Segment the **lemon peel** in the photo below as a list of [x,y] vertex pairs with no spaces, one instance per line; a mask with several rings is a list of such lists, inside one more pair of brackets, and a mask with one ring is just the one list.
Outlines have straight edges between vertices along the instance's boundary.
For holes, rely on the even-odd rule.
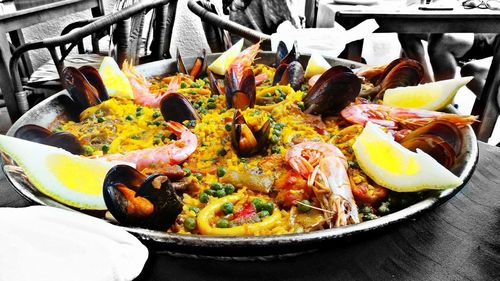
[[107,90],[110,97],[120,97],[124,98],[133,99],[133,92],[132,88],[128,79],[122,71],[114,59],[110,57],[105,57],[102,62],[99,69],[99,73]]
[[453,188],[461,185],[463,181],[448,170],[427,154],[419,150],[413,152],[407,149],[395,141],[375,124],[368,122],[366,126],[355,142],[352,147],[359,165],[366,174],[378,184],[394,191],[399,192],[413,192],[431,189],[442,189]]
[[331,68],[331,65],[327,62],[325,58],[318,53],[312,53],[307,65],[306,68],[304,75],[305,78],[309,78],[315,75],[322,74],[326,71]]
[[470,76],[468,77],[464,77],[439,81],[415,86],[404,87],[400,87],[386,90],[383,100],[383,104],[398,107],[423,109],[430,110],[440,110],[444,108],[453,101],[453,99],[461,87],[465,85],[474,78]]
[[103,181],[106,174],[113,165],[112,163],[96,159],[90,159],[72,154],[62,149],[28,141],[11,137],[0,135],[0,149],[11,157],[24,171],[31,183],[41,192],[57,201],[72,207],[81,209],[102,210],[106,210],[106,206],[103,198],[102,191]]
[[242,49],[244,40],[242,39],[235,44],[230,48],[223,53],[215,60],[209,65],[207,69],[212,72],[221,75],[225,75],[225,73],[231,64],[241,51]]

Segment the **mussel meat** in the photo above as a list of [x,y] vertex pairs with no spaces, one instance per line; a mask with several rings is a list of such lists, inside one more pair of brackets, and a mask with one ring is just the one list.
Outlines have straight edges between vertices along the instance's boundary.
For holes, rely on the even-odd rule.
[[97,71],[93,71],[88,67],[84,67],[77,69],[73,67],[67,67],[63,70],[62,75],[64,87],[69,93],[75,103],[75,106],[79,113],[89,107],[94,106],[109,98],[101,78]]
[[303,99],[305,108],[304,112],[310,114],[328,116],[337,114],[348,105],[355,100],[359,93],[361,88],[361,81],[349,68],[342,66],[334,66],[321,75],[321,76]]
[[124,225],[141,227],[158,230],[166,230],[174,223],[177,216],[181,213],[183,204],[181,200],[176,193],[168,177],[160,174],[154,174],[147,177],[132,167],[125,165],[117,165],[108,172],[104,180],[103,187],[103,192],[104,200],[109,211],[118,222]]
[[60,132],[54,133],[47,129],[43,127],[37,125],[31,124],[20,126],[13,136],[22,139],[56,147],[61,148],[73,154],[78,155],[83,154],[84,150],[78,139],[70,133],[66,132]]
[[202,51],[202,55],[196,58],[194,63],[193,66],[189,72],[188,72],[186,68],[183,60],[178,49],[177,50],[177,62],[178,72],[185,74],[187,74],[195,78],[197,78],[205,69],[205,60],[206,52],[204,48]]
[[451,168],[454,164],[458,155],[460,154],[463,140],[463,135],[459,128],[454,124],[450,122],[442,120],[437,120],[415,130],[403,138],[400,142],[403,146],[415,152],[417,148],[427,153],[428,154],[441,164],[447,168]]
[[246,122],[243,116],[239,110],[236,110],[233,117],[231,136],[232,146],[236,151],[239,156],[244,157],[248,157],[256,154],[266,149],[268,145],[269,141],[270,126],[270,122],[268,119],[259,130],[253,130]]
[[162,98],[160,102],[160,109],[165,121],[175,121],[181,123],[186,120],[200,120],[201,118],[196,110],[192,105],[183,95],[176,93],[171,93]]

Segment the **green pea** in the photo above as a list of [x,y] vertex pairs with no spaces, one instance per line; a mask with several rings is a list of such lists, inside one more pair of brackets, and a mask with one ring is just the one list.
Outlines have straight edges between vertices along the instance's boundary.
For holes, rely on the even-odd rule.
[[206,192],[202,192],[199,196],[199,201],[202,203],[207,203],[209,200],[209,196]]
[[195,173],[194,176],[198,179],[196,180],[201,181],[203,179],[203,175],[200,173]]
[[186,86],[188,86],[186,82],[185,83],[184,81],[180,83],[180,87],[181,89],[186,88],[188,87]]
[[269,93],[266,93],[262,96],[267,97],[272,97],[272,94],[268,92]]
[[278,97],[277,97],[273,100],[276,100],[274,101],[278,103],[283,101],[286,99],[284,97],[280,96]]
[[210,82],[208,78],[209,77],[204,77],[203,80],[205,84],[209,84]]
[[303,199],[305,200],[301,200],[299,204],[296,205],[299,212],[305,213],[310,211],[311,209],[311,204],[309,200]]
[[232,214],[234,210],[234,206],[233,203],[229,202],[228,203],[224,203],[221,208],[222,212],[227,215],[230,214]]
[[154,111],[152,116],[153,118],[157,118],[161,116],[161,113],[158,111]]
[[140,140],[141,139],[139,135],[135,134],[130,137],[135,140]]
[[218,156],[224,156],[228,153],[227,152],[224,148],[222,148],[218,150],[217,153]]
[[390,213],[389,202],[384,202],[379,206],[378,211],[381,214],[386,214]]
[[258,212],[259,217],[262,218],[268,217],[270,214],[267,210],[263,210],[263,211]]
[[235,189],[234,185],[227,183],[229,184],[224,184],[223,186],[224,190],[226,193],[227,194],[231,194],[235,192]]
[[93,147],[89,145],[84,145],[83,148],[86,155],[91,155],[94,151]]
[[223,167],[218,167],[217,170],[217,176],[219,177],[223,177],[226,173],[226,169]]
[[159,145],[161,143],[161,139],[159,138],[154,138],[153,141],[153,145]]
[[273,131],[273,135],[278,136],[281,134],[281,129],[277,128],[276,127]]
[[191,176],[192,172],[190,168],[185,168],[183,169],[185,173],[185,176],[187,177]]
[[130,121],[134,119],[134,117],[133,116],[129,114],[129,115],[126,116],[126,120]]
[[271,202],[266,202],[262,204],[261,203],[260,208],[262,211],[266,211],[270,213],[270,214],[272,213],[274,208],[274,204]]
[[363,216],[363,220],[366,221],[372,220],[377,218],[377,216],[371,213],[367,213],[369,214],[364,214]]
[[227,131],[231,131],[232,127],[232,122],[227,122],[225,125],[225,130]]
[[201,211],[200,210],[198,207],[192,206],[188,209],[190,210],[197,214]]
[[275,144],[279,142],[280,138],[279,136],[275,135],[274,134],[271,138],[271,143]]
[[214,102],[215,102],[215,98],[213,97],[211,97],[207,99],[207,103]]
[[215,183],[213,183],[210,188],[213,190],[223,190],[223,185],[217,182]]
[[271,152],[276,154],[281,152],[281,150],[280,146],[275,146],[277,145],[273,146],[272,145]]
[[302,111],[305,110],[305,106],[304,102],[301,101],[297,103],[298,106]]
[[229,226],[229,221],[226,219],[219,219],[216,224],[216,227],[219,228],[228,228]]
[[252,201],[252,203],[257,211],[260,211],[261,209],[261,205],[264,203],[262,199],[258,198],[254,198]]
[[359,210],[360,213],[365,214],[370,214],[372,213],[372,209],[370,207],[366,206],[362,206]]
[[194,82],[192,83],[191,84],[191,88],[199,88],[200,87],[198,83]]
[[189,217],[185,219],[184,224],[185,229],[189,230],[190,231],[194,230],[196,227],[196,220],[194,218],[190,217]]
[[357,161],[348,160],[349,167],[354,168],[359,168],[359,165]]
[[201,106],[197,103],[194,103],[193,106],[195,109],[199,109],[200,107]]
[[110,148],[108,144],[106,144],[102,146],[102,149],[103,153],[107,153],[108,152]]
[[207,104],[207,108],[210,109],[215,109],[216,108],[216,104],[213,102],[208,102]]
[[98,117],[97,120],[98,123],[101,123],[105,121],[105,118],[103,117]]
[[194,128],[196,125],[196,120],[189,120],[187,124],[188,127],[190,127]]
[[212,196],[216,196],[216,191],[212,189],[208,189],[204,191],[207,195]]
[[227,195],[224,190],[225,189],[220,189],[222,190],[216,190],[215,192],[215,196],[219,198],[221,198]]

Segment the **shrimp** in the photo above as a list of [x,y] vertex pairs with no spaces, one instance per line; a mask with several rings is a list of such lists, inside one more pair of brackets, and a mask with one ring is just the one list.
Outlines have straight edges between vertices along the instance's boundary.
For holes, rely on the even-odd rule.
[[347,225],[350,222],[355,223],[359,223],[358,210],[351,189],[350,181],[347,172],[348,164],[344,155],[335,145],[326,143],[314,142],[304,142],[294,146],[286,152],[285,159],[293,169],[302,175],[302,177],[307,178],[307,183],[313,190],[321,205],[330,227],[332,227],[333,219],[335,227]]
[[242,76],[245,69],[251,67],[255,58],[260,50],[260,42],[259,42],[247,48],[240,53],[233,61],[230,65],[228,71],[231,75],[232,72],[236,73],[237,81],[241,81]]
[[473,123],[477,120],[477,116],[465,115],[460,115],[420,109],[401,108],[377,104],[351,104],[351,105],[342,110],[340,114],[347,120],[352,123],[364,125],[369,121],[378,125],[392,129],[398,129],[400,125],[408,129],[415,129],[436,120],[445,120],[453,123],[460,128]]
[[171,81],[168,86],[167,91],[156,94],[152,94],[149,89],[150,89],[150,84],[144,76],[136,71],[134,67],[130,63],[124,62],[122,71],[128,79],[131,85],[133,91],[134,97],[135,102],[138,104],[151,107],[159,107],[161,101],[163,97],[171,93],[175,92],[178,88],[181,81],[181,77],[177,76],[173,79]]
[[141,170],[149,167],[152,165],[158,165],[162,164],[171,165],[179,164],[186,160],[196,149],[198,140],[196,135],[194,134],[187,128],[181,124],[174,121],[168,121],[167,124],[168,129],[177,136],[177,140],[163,146],[147,148],[128,152],[121,154],[113,154],[105,155],[103,158],[109,161],[117,160],[136,164],[136,169]]

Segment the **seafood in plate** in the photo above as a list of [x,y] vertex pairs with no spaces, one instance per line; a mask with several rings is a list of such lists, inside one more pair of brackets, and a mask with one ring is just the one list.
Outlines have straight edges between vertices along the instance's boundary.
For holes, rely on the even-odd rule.
[[[382,132],[402,145],[402,149],[427,152],[439,164],[451,169],[461,153],[462,128],[474,122],[476,117],[417,109],[397,108],[381,104],[384,93],[389,88],[417,85],[421,78],[421,67],[414,61],[400,59],[383,68],[354,72],[346,67],[334,66],[319,76],[305,80],[304,68],[294,50],[279,50],[275,66],[258,64],[259,45],[256,44],[241,52],[227,68],[224,76],[205,70],[204,55],[197,59],[192,69],[187,69],[179,56],[178,73],[147,79],[128,64],[121,69],[130,82],[135,99],[109,96],[90,70],[66,69],[68,90],[73,99],[75,112],[73,120],[57,118],[46,131],[31,125],[21,129],[18,136],[54,146],[62,131],[78,140],[77,152],[84,157],[125,162],[111,169],[102,181],[103,197],[109,212],[108,217],[120,224],[183,234],[233,236],[275,235],[308,232],[357,224],[395,212],[427,196],[429,186],[413,186],[410,194],[389,189],[368,176],[367,166],[360,165],[352,146],[367,124],[377,124]],[[374,159],[389,167],[388,159]]]

